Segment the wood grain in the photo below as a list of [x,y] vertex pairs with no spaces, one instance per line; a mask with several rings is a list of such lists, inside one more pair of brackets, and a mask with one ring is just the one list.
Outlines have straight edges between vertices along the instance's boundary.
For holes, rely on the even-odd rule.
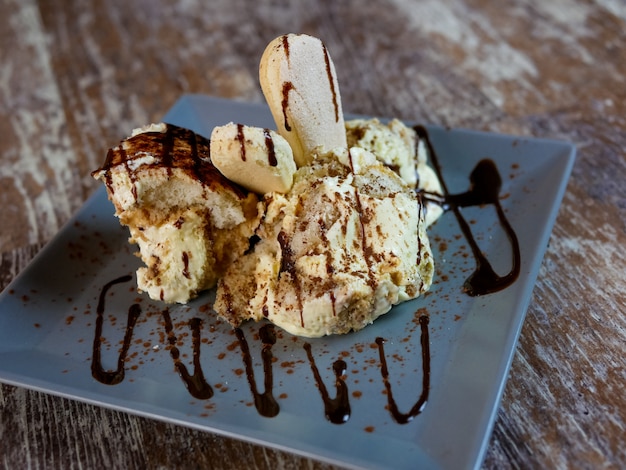
[[[489,468],[625,468],[626,398],[622,392],[626,378],[626,291],[624,282],[626,227],[626,5],[619,0],[506,0],[497,4],[483,0],[387,0],[379,2],[308,0],[299,2],[230,0],[169,2],[164,0],[0,0],[0,221],[0,289],[5,287],[98,186],[88,174],[101,163],[108,148],[127,135],[132,128],[160,119],[182,93],[200,93],[256,102],[263,101],[257,77],[258,60],[267,42],[288,30],[322,37],[334,57],[346,112],[398,117],[420,122],[572,141],[578,146],[578,156],[531,302],[483,466]],[[91,468],[103,466],[125,468],[330,468],[324,464],[245,443],[9,386],[0,386],[0,460],[5,468]]]

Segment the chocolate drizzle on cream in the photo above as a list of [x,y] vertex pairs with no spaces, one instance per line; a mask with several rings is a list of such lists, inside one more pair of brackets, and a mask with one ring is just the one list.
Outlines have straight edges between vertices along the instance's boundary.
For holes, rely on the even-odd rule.
[[301,326],[304,327],[304,322],[302,300],[300,293],[299,283],[299,279],[296,267],[296,261],[294,258],[294,254],[291,248],[290,241],[288,234],[282,230],[278,233],[277,240],[281,248],[281,264],[278,277],[285,274],[291,277],[291,280],[295,286],[295,290],[299,309]]
[[[376,277],[373,271],[372,260],[373,256],[373,251],[369,244],[367,238],[364,219],[367,216],[364,212],[358,187],[355,184],[354,189],[355,203],[360,225],[361,239],[363,254],[368,270],[368,285],[375,291],[377,287]],[[348,154],[350,164],[350,168],[353,174],[354,172],[353,158],[349,149]]]
[[[164,170],[170,178],[175,170],[186,172],[194,179],[213,187],[223,187],[242,199],[248,196],[247,191],[225,178],[213,165],[210,158],[210,144],[209,140],[187,129],[170,124],[164,124],[164,131],[152,130],[139,133],[125,140],[118,146],[109,150],[103,166],[92,173],[93,177],[101,173],[109,191],[114,192],[114,187],[111,172],[116,168],[123,168],[132,184],[131,190],[133,197],[137,199],[137,173],[151,168]],[[148,155],[153,160],[143,161]]]
[[186,250],[182,253],[183,267],[183,271],[182,273],[184,277],[188,279],[190,278],[189,267],[189,254]]
[[269,129],[265,128],[263,131],[266,146],[268,154],[268,164],[273,167],[277,166],[278,162],[277,161],[274,143],[271,133]]
[[[423,221],[425,217],[425,208],[424,201],[421,195],[417,195],[419,196],[419,211],[418,220]],[[417,239],[418,246],[416,264],[420,266],[422,259],[422,238],[418,236]]]
[[[271,133],[270,129],[264,127],[263,132],[264,140],[267,152],[268,158],[268,164],[273,167],[277,166],[278,162],[277,161],[276,153],[273,139]],[[245,126],[242,124],[237,124],[237,140],[239,144],[240,152],[240,156],[242,161],[246,161],[247,157],[246,147],[247,141],[245,135]]]
[[174,133],[169,126],[164,134],[162,142],[161,160],[163,165],[167,171],[168,177],[172,175],[173,157],[174,143],[175,137]]
[[237,138],[239,143],[241,160],[246,162],[246,149],[244,131],[244,126],[241,124],[237,124]]

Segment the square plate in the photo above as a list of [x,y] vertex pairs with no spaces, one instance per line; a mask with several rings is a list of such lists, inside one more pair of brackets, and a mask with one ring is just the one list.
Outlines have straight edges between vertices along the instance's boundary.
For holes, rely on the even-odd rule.
[[[134,272],[139,263],[127,241],[128,235],[113,215],[113,209],[102,186],[21,274],[0,295],[0,381],[282,449],[346,467],[371,468],[461,468],[480,466],[531,293],[575,156],[575,148],[568,143],[431,127],[427,127],[451,194],[467,191],[470,172],[481,158],[491,158],[502,176],[501,203],[518,237],[521,251],[521,274],[505,291],[474,298],[462,292],[463,281],[475,267],[470,249],[453,214],[448,211],[429,231],[436,264],[436,279],[429,294],[398,306],[362,331],[344,336],[306,340],[276,331],[278,338],[272,350],[272,392],[281,409],[274,418],[263,417],[255,408],[250,384],[254,373],[259,391],[264,391],[259,324],[247,323],[242,329],[250,348],[253,369],[247,372],[234,330],[210,314],[211,291],[185,306],[169,307],[182,363],[193,372],[192,333],[187,321],[193,317],[203,318],[198,359],[214,394],[210,399],[193,399],[176,372],[162,316],[163,306],[135,293],[134,281],[113,285],[106,296],[103,330],[102,361],[105,369],[115,369],[130,305],[138,302],[142,310],[129,347],[124,380],[117,385],[105,385],[92,378],[91,364],[99,295],[107,282]],[[183,96],[163,119],[209,137],[213,127],[231,121],[270,128],[274,126],[267,106],[192,95]],[[511,258],[509,240],[500,228],[494,209],[488,206],[462,209],[476,239],[496,270],[507,270]],[[424,378],[419,314],[429,316],[430,383],[428,400],[422,412],[407,424],[398,424],[388,409],[388,397],[381,373],[381,357],[376,338],[385,338],[384,350],[393,398],[401,411],[408,412],[419,399]],[[326,420],[320,386],[312,373],[316,367],[331,399],[337,393],[333,364],[340,359],[346,363],[344,381],[351,410],[349,421],[338,425]]]

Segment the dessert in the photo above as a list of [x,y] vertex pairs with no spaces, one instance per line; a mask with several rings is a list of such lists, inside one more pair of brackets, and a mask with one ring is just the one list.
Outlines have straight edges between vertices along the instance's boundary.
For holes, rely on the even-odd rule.
[[281,135],[269,129],[246,126],[232,123],[215,127],[212,132],[210,142],[210,149],[213,163],[218,170],[229,179],[259,194],[274,192],[284,193],[291,187],[296,167],[290,145]]
[[130,231],[130,242],[138,244],[140,256],[145,265],[137,270],[137,287],[157,301],[185,303],[202,291],[213,287],[230,263],[246,251],[262,214],[262,208],[257,196],[226,179],[211,163],[208,140],[188,130],[168,124],[155,124],[133,131],[131,136],[109,151],[104,165],[91,175],[105,183],[108,195],[115,207],[115,214]]
[[433,273],[433,260],[423,222],[423,212],[417,195],[392,171],[380,163],[372,153],[357,147],[339,149],[315,156],[311,164],[300,168],[296,173],[293,187],[286,195],[272,194],[266,198],[267,205],[265,217],[257,232],[260,239],[251,252],[236,260],[219,282],[214,309],[232,324],[237,325],[248,319],[260,320],[264,318],[295,335],[313,337],[359,330],[400,302],[416,297],[430,287]]
[[438,192],[441,188],[433,171],[426,164],[425,150],[413,130],[395,119],[386,125],[375,119],[344,121],[338,84],[332,60],[321,40],[304,35],[287,34],[272,41],[262,55],[259,78],[278,131],[231,122],[213,129],[210,141],[183,129],[163,124],[140,130],[108,154],[106,164],[93,175],[105,182],[121,223],[130,227],[131,241],[139,245],[141,259],[148,265],[137,271],[138,287],[155,300],[185,303],[199,292],[217,284],[214,311],[236,327],[245,321],[266,319],[296,335],[313,337],[359,330],[401,302],[412,299],[429,289],[435,268],[425,228],[442,212],[424,205],[417,190]]
[[334,65],[324,44],[317,38],[302,34],[287,34],[277,38],[268,44],[260,60],[259,73],[260,84],[275,121],[278,132],[291,144],[295,161],[299,167],[309,163],[313,150],[320,145],[327,151],[337,147],[346,147],[346,138],[340,93]]
[[[423,140],[418,138],[415,131],[397,119],[391,120],[388,124],[384,124],[375,119],[355,119],[346,122],[347,143],[349,147],[357,146],[369,150],[384,164],[396,172],[406,183],[410,187],[427,194],[443,194],[440,182],[434,171],[427,163],[427,151]],[[424,202],[425,208],[425,224],[427,228],[442,215],[443,209],[441,205],[426,198]]]

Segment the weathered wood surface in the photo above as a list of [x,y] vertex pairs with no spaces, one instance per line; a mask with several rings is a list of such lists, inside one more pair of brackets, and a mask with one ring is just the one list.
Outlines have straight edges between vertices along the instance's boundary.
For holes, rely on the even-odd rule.
[[[509,0],[501,3],[471,0],[299,1],[187,0],[182,2],[109,0],[0,0],[0,289],[4,287],[96,188],[88,173],[100,164],[107,148],[137,126],[159,119],[182,93],[200,93],[261,102],[256,70],[261,52],[269,39],[288,31],[311,33],[325,40],[337,66],[345,110],[476,129],[569,140],[578,144],[578,157],[534,293],[484,464],[485,468],[624,468],[626,464],[626,298],[624,282],[626,227],[626,4],[619,0]],[[285,453],[4,385],[0,389],[0,461],[5,468],[152,468],[193,467],[240,468],[328,468],[322,464]]]

